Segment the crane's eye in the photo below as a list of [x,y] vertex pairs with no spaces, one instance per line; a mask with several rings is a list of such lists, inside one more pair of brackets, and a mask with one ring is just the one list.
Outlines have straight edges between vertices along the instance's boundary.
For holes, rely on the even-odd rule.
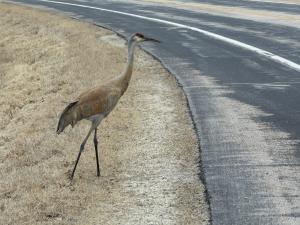
[[141,33],[136,33],[136,36],[140,38],[144,38],[144,35]]

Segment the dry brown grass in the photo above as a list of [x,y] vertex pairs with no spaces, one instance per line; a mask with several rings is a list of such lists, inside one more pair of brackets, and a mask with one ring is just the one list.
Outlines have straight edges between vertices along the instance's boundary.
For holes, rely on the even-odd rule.
[[[260,22],[264,22],[284,25],[296,27],[300,28],[300,15],[295,14],[291,14],[287,12],[282,12],[266,10],[258,10],[245,7],[228,6],[216,5],[207,3],[176,0],[144,0],[140,1],[134,0],[130,0],[139,3],[143,2],[157,4],[161,4],[182,9],[192,10],[212,14],[225,16],[230,17],[248,19]],[[288,3],[299,4],[299,1],[291,1]],[[286,2],[287,4],[289,0],[281,0]]]
[[174,80],[160,64],[144,53],[138,52],[133,79],[127,92],[111,115],[102,123],[99,134],[100,144],[102,176],[97,178],[93,146],[91,139],[80,161],[74,183],[70,184],[67,176],[71,170],[81,142],[88,129],[89,123],[83,122],[59,136],[55,134],[58,115],[68,101],[74,99],[80,92],[90,88],[117,74],[121,71],[126,59],[126,48],[117,45],[123,42],[109,31],[49,13],[18,6],[0,4],[0,178],[0,225],[61,224],[207,224],[208,217],[207,208],[203,196],[203,186],[197,176],[198,147],[197,141],[187,109],[184,96]]

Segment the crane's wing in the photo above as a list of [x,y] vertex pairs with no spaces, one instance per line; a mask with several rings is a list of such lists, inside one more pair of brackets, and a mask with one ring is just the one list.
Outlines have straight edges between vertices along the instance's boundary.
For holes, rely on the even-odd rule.
[[69,104],[63,111],[60,117],[57,129],[57,134],[61,133],[70,123],[73,126],[79,121],[83,119],[88,119],[92,116],[96,115],[101,114],[105,117],[112,111],[121,96],[119,88],[108,86],[100,86],[98,87],[83,93],[79,96],[77,100]]
[[99,114],[104,114],[102,115],[107,116],[114,107],[118,101],[120,97],[120,90],[115,88],[103,86],[101,88],[91,90],[91,91],[87,92],[83,95],[81,95],[76,106],[77,118],[78,121],[82,119],[87,119],[91,116]]

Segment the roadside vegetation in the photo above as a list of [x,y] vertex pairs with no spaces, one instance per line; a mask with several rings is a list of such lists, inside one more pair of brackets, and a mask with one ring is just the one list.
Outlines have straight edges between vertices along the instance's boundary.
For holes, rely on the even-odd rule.
[[26,7],[0,3],[0,195],[0,224],[12,225],[53,224],[184,224],[208,224],[208,210],[204,197],[204,188],[197,176],[200,172],[198,167],[199,153],[197,140],[189,114],[186,101],[181,89],[177,85],[175,79],[156,61],[150,56],[139,50],[137,54],[133,78],[128,90],[113,112],[102,124],[99,132],[100,146],[101,178],[96,178],[96,165],[93,145],[90,139],[83,154],[73,184],[68,178],[78,152],[79,146],[89,127],[89,123],[83,121],[73,129],[68,128],[64,134],[57,136],[55,131],[59,114],[68,102],[76,98],[78,94],[120,73],[126,61],[126,47],[123,40],[110,31],[70,19],[53,12],[47,12]]

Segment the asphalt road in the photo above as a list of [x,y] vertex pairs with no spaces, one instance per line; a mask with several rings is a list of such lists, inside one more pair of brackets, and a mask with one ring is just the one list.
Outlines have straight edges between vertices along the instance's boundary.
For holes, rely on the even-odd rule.
[[[295,225],[300,223],[300,153],[299,149],[300,131],[300,72],[252,52],[208,37],[194,31],[165,24],[99,10],[32,0],[19,0],[26,3],[45,6],[69,13],[74,17],[90,21],[99,25],[107,27],[125,36],[137,30],[164,42],[160,46],[147,44],[142,46],[160,60],[175,75],[186,94],[201,145],[201,162],[211,210],[212,225]],[[143,5],[113,1],[104,1],[71,2],[163,19],[207,30],[263,49],[300,64],[300,30],[296,28],[213,15],[159,6]]]

